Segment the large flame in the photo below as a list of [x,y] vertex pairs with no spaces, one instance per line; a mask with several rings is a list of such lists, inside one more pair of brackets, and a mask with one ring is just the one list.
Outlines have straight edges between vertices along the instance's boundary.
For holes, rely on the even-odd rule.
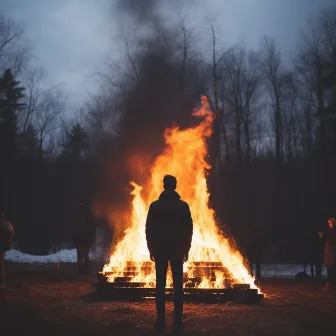
[[[109,264],[105,265],[103,272],[109,276],[109,281],[113,281],[118,277],[125,277],[125,274],[132,274],[131,281],[144,283],[148,287],[155,286],[155,272],[154,263],[149,261],[149,254],[146,243],[145,232],[145,225],[147,213],[150,203],[158,197],[162,191],[162,179],[165,174],[170,174],[176,176],[178,181],[177,190],[183,200],[189,204],[194,224],[194,229],[191,248],[188,261],[185,265],[185,273],[191,278],[195,277],[194,270],[198,262],[211,262],[211,265],[220,265],[228,269],[236,283],[250,284],[251,288],[256,288],[254,281],[244,264],[244,260],[241,254],[230,246],[229,242],[218,229],[215,220],[215,213],[209,206],[209,195],[206,180],[206,173],[211,168],[206,161],[207,150],[206,139],[212,135],[212,124],[215,116],[210,110],[206,97],[202,97],[202,106],[192,114],[203,119],[197,127],[181,130],[177,128],[167,129],[164,136],[166,144],[164,152],[156,160],[152,168],[149,195],[148,200],[144,200],[141,194],[142,187],[131,181],[134,188],[132,192],[133,197],[131,225],[125,232],[124,238],[120,241],[110,259]],[[211,277],[203,274],[197,288],[222,288],[226,286],[225,273],[220,266]]]

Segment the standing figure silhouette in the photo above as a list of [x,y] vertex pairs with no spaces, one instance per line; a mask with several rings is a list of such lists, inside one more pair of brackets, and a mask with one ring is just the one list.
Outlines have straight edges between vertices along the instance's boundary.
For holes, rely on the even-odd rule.
[[173,277],[174,295],[174,330],[183,330],[184,326],[182,321],[183,303],[183,263],[187,261],[192,239],[193,229],[193,222],[188,204],[180,199],[180,195],[175,190],[177,185],[177,181],[175,177],[170,175],[166,175],[163,180],[164,191],[160,195],[159,199],[151,204],[149,210],[146,223],[146,238],[151,260],[155,262],[156,272],[156,297],[157,319],[155,327],[162,330],[165,328],[165,292],[168,263],[170,264]]

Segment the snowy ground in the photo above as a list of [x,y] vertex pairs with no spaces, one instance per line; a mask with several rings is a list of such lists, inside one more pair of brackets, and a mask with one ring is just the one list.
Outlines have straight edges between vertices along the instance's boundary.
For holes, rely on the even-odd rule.
[[[77,260],[77,256],[76,249],[70,249],[68,250],[61,250],[54,254],[47,255],[43,256],[39,256],[27,254],[21,252],[17,250],[11,250],[7,252],[5,257],[7,261],[18,263],[33,263],[37,264],[42,263],[40,264],[51,263],[75,263]],[[90,260],[95,260],[98,258],[94,253],[90,253]]]
[[[11,250],[6,253],[6,260],[16,263],[31,263],[36,264],[59,263],[75,263],[77,259],[76,251],[74,248],[69,250],[62,250],[54,254],[47,255],[43,256],[38,256],[26,254],[16,250]],[[263,264],[262,267],[262,277],[279,277],[290,278],[295,277],[296,274],[303,271],[303,265],[291,264]],[[99,260],[99,257],[93,253],[90,253],[90,260]],[[326,275],[326,269],[323,270],[323,275]]]
[[[271,277],[288,278],[292,278],[296,276],[299,272],[303,272],[304,271],[304,267],[303,265],[295,264],[262,264],[261,267],[261,275],[266,278]],[[322,273],[323,277],[327,275],[326,268],[323,268]],[[306,273],[310,275],[310,267],[307,267]]]

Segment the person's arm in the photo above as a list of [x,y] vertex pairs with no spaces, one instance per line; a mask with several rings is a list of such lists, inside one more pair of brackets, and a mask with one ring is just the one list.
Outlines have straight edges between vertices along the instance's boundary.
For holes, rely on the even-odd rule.
[[154,215],[154,209],[153,204],[151,204],[147,215],[145,231],[146,238],[148,250],[149,250],[151,260],[155,261],[153,256],[154,252],[153,244],[154,246],[154,238],[155,240],[154,233],[155,222]]
[[8,221],[9,229],[9,233],[10,241],[12,242],[14,238],[15,234],[15,232],[12,224]]
[[186,204],[184,213],[185,229],[185,254],[184,258],[186,262],[188,260],[188,256],[191,246],[193,231],[193,222],[189,206]]
[[11,236],[13,239],[15,235],[15,231],[13,225],[9,222],[11,234]]

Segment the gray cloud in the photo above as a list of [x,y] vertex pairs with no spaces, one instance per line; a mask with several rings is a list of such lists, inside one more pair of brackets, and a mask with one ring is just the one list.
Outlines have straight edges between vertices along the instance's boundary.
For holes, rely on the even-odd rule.
[[[1,0],[0,5],[1,12],[25,24],[27,38],[34,43],[35,64],[45,67],[49,74],[50,80],[54,83],[60,83],[68,93],[70,102],[79,105],[85,98],[88,90],[94,90],[97,84],[92,76],[102,63],[103,56],[117,54],[113,44],[113,37],[118,35],[117,23],[120,12],[114,7],[118,0],[11,0]],[[243,41],[250,47],[258,47],[261,37],[268,35],[275,37],[281,47],[288,51],[293,50],[299,33],[303,26],[308,15],[334,3],[332,0],[201,0],[187,0],[183,1],[174,1],[173,5],[162,2],[161,16],[166,18],[181,11],[187,12],[191,24],[200,32],[200,36],[206,36],[206,28],[210,17],[215,18],[215,24],[222,36],[222,40],[227,44]],[[158,7],[154,5],[154,0],[146,0],[148,7],[131,7],[141,20],[151,17]],[[123,0],[124,5],[128,2],[133,0]]]
[[109,28],[107,17],[109,9],[108,1],[101,1],[98,7],[94,1],[82,0],[60,0],[56,1],[40,0],[6,0],[1,2],[0,8],[1,12],[24,24],[27,38],[33,43],[34,65],[41,66],[47,70],[50,80],[54,83],[60,83],[68,93],[70,103],[78,104],[85,98],[86,90],[94,90],[95,84],[92,80],[92,75],[110,49]]

